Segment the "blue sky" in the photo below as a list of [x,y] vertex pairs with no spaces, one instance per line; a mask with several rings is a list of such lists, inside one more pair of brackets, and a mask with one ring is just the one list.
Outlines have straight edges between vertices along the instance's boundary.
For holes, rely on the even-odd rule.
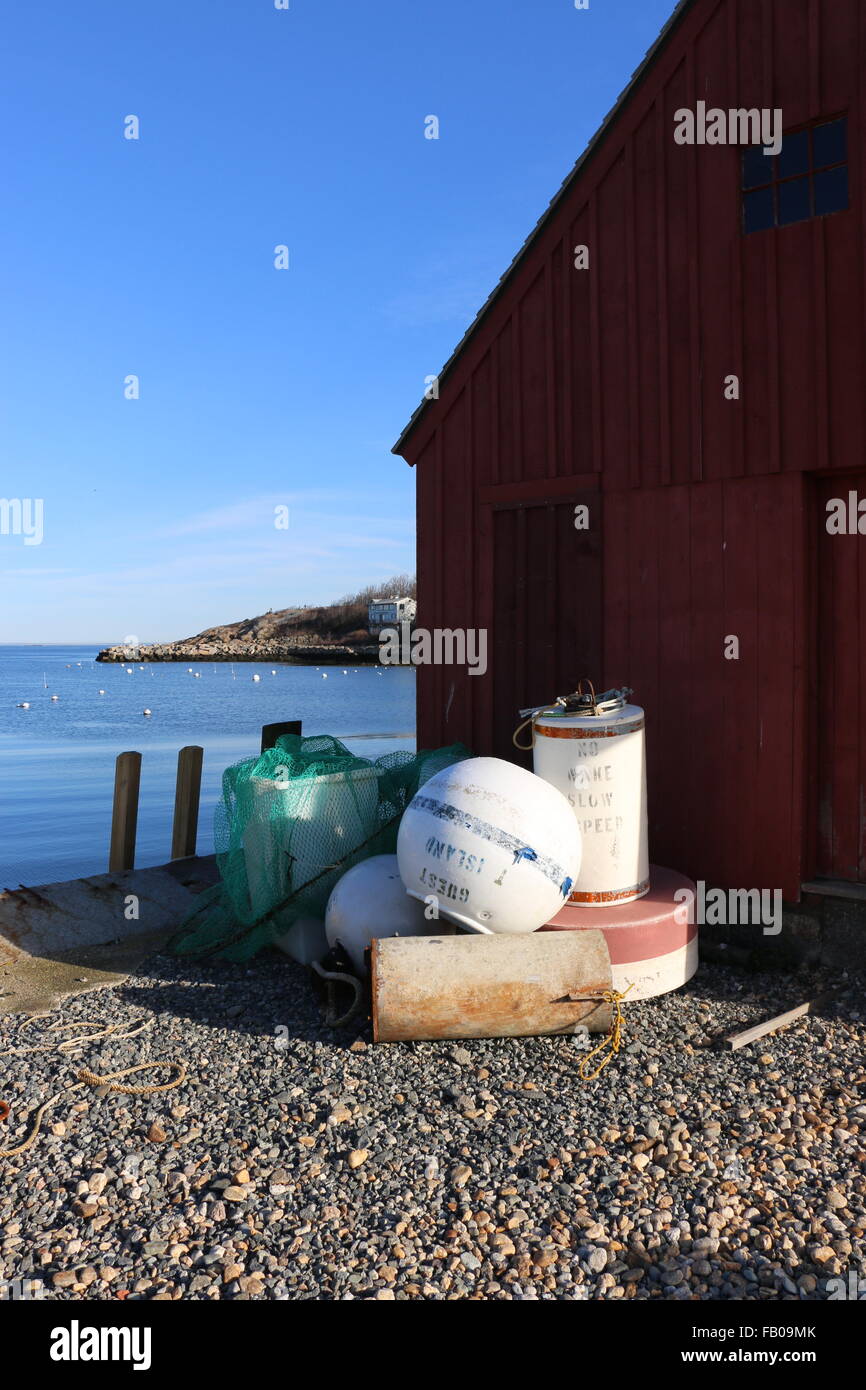
[[[267,0],[44,0],[5,11],[2,68],[4,218],[0,227],[0,498],[44,499],[43,542],[0,533],[0,642],[161,641],[274,608],[323,601],[414,566],[414,477],[390,448],[423,394],[425,377],[439,369],[661,28],[674,0],[592,0],[586,12],[563,0],[292,0],[287,12]],[[274,269],[274,247],[289,246],[290,269]],[[141,121],[138,141],[123,138],[128,115]],[[140,399],[124,399],[124,381],[138,375]],[[428,115],[440,119],[439,140],[423,138]],[[274,527],[274,507],[289,506],[288,529]]]

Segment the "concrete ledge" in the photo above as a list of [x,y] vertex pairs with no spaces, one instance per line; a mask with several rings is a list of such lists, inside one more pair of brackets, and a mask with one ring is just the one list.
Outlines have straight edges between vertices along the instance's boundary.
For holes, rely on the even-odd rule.
[[160,866],[24,888],[0,894],[0,961],[14,961],[21,953],[33,956],[48,956],[169,930],[178,925],[190,910],[197,894],[217,880],[215,858],[211,856],[179,860]]

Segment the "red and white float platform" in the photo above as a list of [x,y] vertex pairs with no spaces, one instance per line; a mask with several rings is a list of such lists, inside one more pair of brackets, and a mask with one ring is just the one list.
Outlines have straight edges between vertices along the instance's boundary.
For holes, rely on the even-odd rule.
[[[628,1001],[651,998],[679,988],[691,978],[698,966],[698,926],[687,920],[689,903],[694,904],[695,884],[683,874],[651,864],[649,889],[644,896],[622,905],[595,905],[590,909],[568,903],[539,931],[601,930],[605,936],[611,960],[613,988],[623,993],[630,986]],[[680,890],[689,890],[692,899],[673,896]]]

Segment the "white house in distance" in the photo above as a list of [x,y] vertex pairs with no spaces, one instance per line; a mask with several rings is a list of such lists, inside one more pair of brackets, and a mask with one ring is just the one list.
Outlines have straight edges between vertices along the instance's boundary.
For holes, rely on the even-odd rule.
[[384,627],[393,626],[401,622],[414,622],[416,614],[416,601],[408,597],[376,598],[368,604],[368,629],[372,633]]

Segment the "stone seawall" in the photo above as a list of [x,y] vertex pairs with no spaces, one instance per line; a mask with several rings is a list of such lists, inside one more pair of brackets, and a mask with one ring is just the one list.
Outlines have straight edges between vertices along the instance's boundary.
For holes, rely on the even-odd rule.
[[367,644],[352,646],[331,644],[321,645],[310,643],[253,642],[249,643],[172,643],[134,648],[117,645],[101,650],[96,657],[97,662],[128,664],[162,662],[210,663],[217,662],[276,662],[309,665],[321,665],[376,664],[379,658],[378,644]]

